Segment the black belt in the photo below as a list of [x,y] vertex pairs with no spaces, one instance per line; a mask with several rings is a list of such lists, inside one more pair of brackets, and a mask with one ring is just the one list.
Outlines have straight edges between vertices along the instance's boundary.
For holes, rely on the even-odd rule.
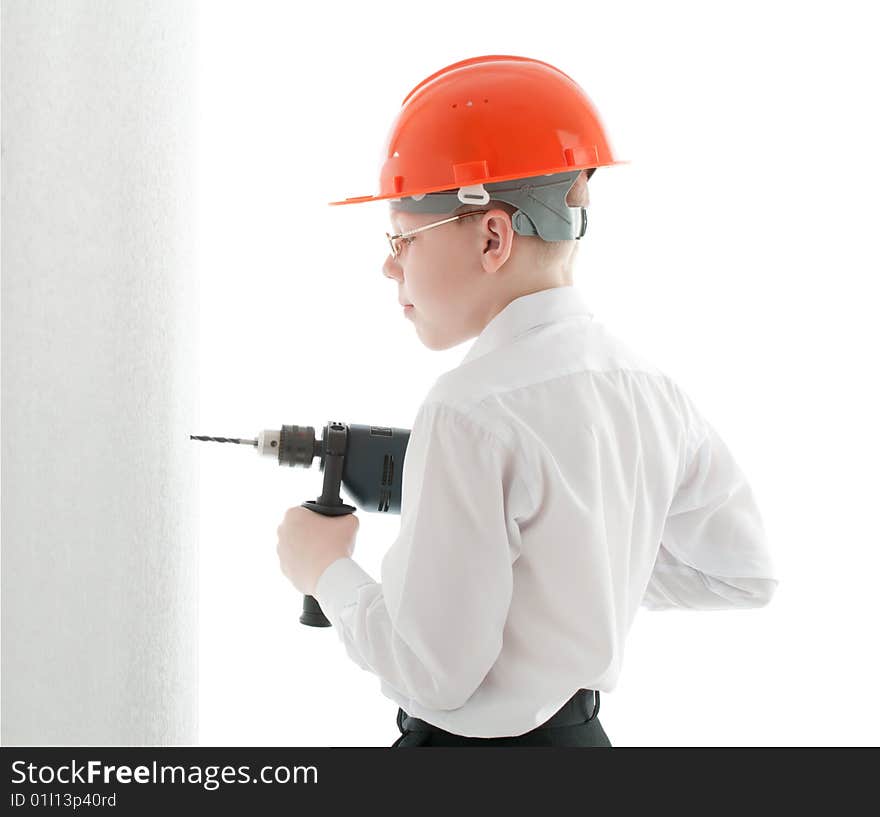
[[[580,689],[550,718],[532,731],[556,727],[578,725],[591,721],[598,716],[600,701],[600,695],[599,691]],[[451,733],[433,724],[407,714],[403,709],[399,708],[397,719],[397,724],[401,733],[412,731],[418,732]]]

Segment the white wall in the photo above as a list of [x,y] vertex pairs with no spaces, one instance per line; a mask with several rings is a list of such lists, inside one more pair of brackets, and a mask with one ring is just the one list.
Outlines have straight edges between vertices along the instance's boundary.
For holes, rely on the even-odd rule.
[[196,743],[196,691],[197,469],[191,434],[197,403],[197,292],[194,233],[194,5],[181,1],[4,0],[2,13],[3,171],[2,320],[2,743],[9,745],[58,744],[124,745]]

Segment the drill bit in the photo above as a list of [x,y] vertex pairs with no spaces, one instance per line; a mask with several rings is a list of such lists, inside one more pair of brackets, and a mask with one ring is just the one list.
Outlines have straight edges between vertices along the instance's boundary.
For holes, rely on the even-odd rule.
[[257,440],[252,440],[236,438],[217,437],[205,436],[190,435],[190,440],[213,441],[223,443],[232,443],[246,445],[257,446],[258,442]]

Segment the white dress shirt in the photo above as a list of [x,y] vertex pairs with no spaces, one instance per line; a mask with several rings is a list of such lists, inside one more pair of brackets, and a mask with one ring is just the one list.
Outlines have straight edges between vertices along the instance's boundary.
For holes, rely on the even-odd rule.
[[381,679],[381,691],[408,713],[456,734],[478,737],[519,735],[545,722],[578,688],[613,691],[621,669],[626,637],[640,604],[649,609],[759,607],[770,601],[778,581],[751,489],[724,442],[675,383],[608,332],[589,312],[576,288],[564,285],[515,298],[484,327],[459,366],[439,376],[416,414],[403,463],[400,533],[383,558],[379,584],[350,557],[334,561],[320,577],[314,594],[352,659]]

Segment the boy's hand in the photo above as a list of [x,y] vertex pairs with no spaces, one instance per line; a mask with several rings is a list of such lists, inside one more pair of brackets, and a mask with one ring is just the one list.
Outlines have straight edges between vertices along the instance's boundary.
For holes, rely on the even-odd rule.
[[300,506],[287,510],[277,530],[278,536],[277,550],[282,571],[300,592],[306,595],[314,595],[315,585],[326,568],[337,559],[352,556],[360,519],[353,513],[330,517]]

